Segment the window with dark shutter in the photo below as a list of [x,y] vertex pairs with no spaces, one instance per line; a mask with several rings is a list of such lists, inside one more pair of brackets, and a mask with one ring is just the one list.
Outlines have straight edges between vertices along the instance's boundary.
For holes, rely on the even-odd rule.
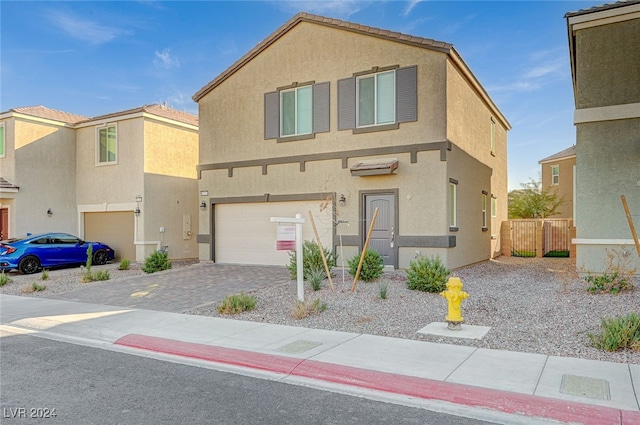
[[356,128],[356,102],[355,98],[356,94],[356,77],[352,77],[344,79],[338,81],[338,130],[344,130]]

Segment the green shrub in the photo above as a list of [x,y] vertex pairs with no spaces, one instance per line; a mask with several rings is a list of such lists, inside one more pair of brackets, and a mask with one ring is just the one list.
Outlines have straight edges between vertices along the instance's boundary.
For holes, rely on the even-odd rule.
[[49,275],[48,270],[44,269],[43,269],[41,277],[41,280],[47,280],[49,279]]
[[[303,246],[303,276],[304,280],[308,280],[310,271],[319,269],[324,270],[324,265],[318,244],[313,241],[304,241]],[[291,279],[297,279],[297,256],[295,251],[289,252],[290,262],[287,268],[290,271]],[[323,251],[329,268],[330,270],[336,266],[336,258],[328,249],[323,247]]]
[[406,273],[407,281],[407,285],[409,289],[435,293],[443,292],[446,288],[446,283],[450,272],[442,263],[439,257],[431,258],[422,255],[410,261],[410,266]]
[[601,318],[601,324],[602,332],[599,334],[587,334],[594,347],[608,351],[615,351],[629,349],[640,350],[640,316],[633,312],[623,316],[619,316],[615,318]]
[[217,311],[222,314],[233,314],[240,313],[246,311],[252,310],[256,307],[257,299],[253,296],[246,295],[242,293],[238,295],[231,295],[226,297],[217,308]]
[[308,272],[307,280],[311,287],[313,291],[318,291],[321,287],[321,285],[326,276],[324,269],[313,269]]
[[0,274],[0,287],[12,282],[12,279],[7,276],[3,270]]
[[33,291],[37,291],[40,292],[45,290],[46,289],[46,285],[40,285],[34,282],[32,285]]
[[605,271],[600,274],[594,274],[587,271],[587,276],[584,278],[587,283],[587,291],[593,294],[598,293],[608,293],[617,294],[621,291],[626,290],[630,290],[635,287],[634,278],[636,270],[632,263],[630,252],[624,248],[618,249],[606,250]]
[[145,262],[141,268],[145,273],[152,273],[165,270],[172,268],[172,264],[168,257],[168,253],[164,251],[159,251],[155,250],[150,256],[145,259]]
[[87,258],[85,266],[86,266],[87,271],[90,271],[92,264],[93,251],[93,247],[90,243],[89,245],[86,252],[87,254]]
[[110,279],[110,275],[108,270],[104,270],[92,271],[89,269],[85,269],[81,280],[83,283],[87,283],[95,281],[104,281]]
[[[384,268],[383,259],[378,252],[373,249],[367,249],[364,259],[359,277],[361,281],[369,282],[378,278],[382,275]],[[360,260],[360,255],[356,255],[349,260],[348,259],[349,270],[350,274],[355,277]]]
[[388,285],[388,281],[386,280],[382,280],[384,281],[379,282],[378,287],[379,295],[381,299],[386,299],[387,297]]
[[130,266],[130,260],[123,258],[120,263],[118,269],[121,270],[128,270]]
[[327,304],[319,299],[315,299],[314,301],[300,302],[299,300],[296,304],[292,312],[292,316],[296,319],[302,319],[307,317],[313,314],[318,314],[326,310]]

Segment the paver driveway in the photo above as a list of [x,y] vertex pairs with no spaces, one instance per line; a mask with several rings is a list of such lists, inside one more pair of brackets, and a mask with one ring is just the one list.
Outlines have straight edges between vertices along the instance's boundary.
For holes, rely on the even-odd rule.
[[252,290],[271,285],[290,282],[289,270],[282,266],[257,266],[214,264],[199,264],[191,267],[173,269],[157,273],[132,277],[124,280],[81,288],[73,291],[52,296],[52,298],[107,305],[182,313],[204,305],[220,301],[229,295]]

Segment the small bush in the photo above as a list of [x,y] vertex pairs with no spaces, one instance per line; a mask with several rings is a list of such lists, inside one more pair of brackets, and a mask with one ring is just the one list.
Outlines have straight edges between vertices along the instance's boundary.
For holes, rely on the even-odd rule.
[[41,285],[34,282],[32,285],[34,291],[39,291],[37,292],[44,291],[46,289],[46,285]]
[[429,258],[421,255],[414,260],[410,260],[410,266],[406,273],[407,281],[407,285],[409,289],[435,293],[443,292],[446,288],[446,283],[450,272],[442,263],[439,257]]
[[48,270],[44,269],[43,269],[41,277],[41,280],[47,280],[49,279],[49,275]]
[[626,290],[630,290],[635,287],[634,276],[636,270],[631,263],[630,252],[623,247],[621,250],[606,250],[605,271],[600,274],[594,274],[588,271],[585,280],[587,283],[587,291],[593,294],[598,293],[608,293],[617,294],[621,291]]
[[[303,276],[304,280],[307,280],[311,271],[318,269],[324,270],[324,265],[318,244],[313,241],[305,241],[303,244]],[[297,279],[297,256],[295,251],[289,252],[290,262],[287,268],[290,271],[291,279]],[[336,267],[336,258],[328,249],[323,247],[323,250],[329,269]]]
[[231,295],[226,297],[217,308],[217,311],[221,314],[234,314],[252,310],[254,309],[257,303],[257,299],[254,296],[246,295],[242,293],[238,295]]
[[318,314],[326,310],[327,304],[319,299],[315,299],[314,301],[310,302],[311,301],[302,302],[298,301],[295,306],[292,312],[292,317],[296,319],[302,319],[314,314]]
[[145,262],[141,268],[145,273],[152,273],[165,270],[172,268],[172,264],[168,257],[168,253],[164,251],[159,251],[155,250],[150,256],[145,259]]
[[[361,281],[369,282],[378,278],[382,275],[384,268],[383,259],[378,252],[373,249],[367,249],[364,259],[359,277]],[[360,260],[360,255],[356,255],[348,261],[350,275],[355,277]]]
[[307,280],[311,287],[314,292],[320,290],[322,283],[326,276],[324,269],[311,269],[308,274]]
[[89,244],[86,252],[87,254],[87,259],[85,264],[87,271],[90,271],[92,264],[93,250],[93,246],[90,244]]
[[21,292],[24,293],[40,292],[45,290],[46,289],[46,285],[40,285],[34,282],[30,285],[26,285],[21,288]]
[[118,269],[121,270],[128,270],[130,266],[130,260],[123,258],[120,263]]
[[379,281],[378,287],[379,295],[381,299],[386,299],[387,297],[388,285],[388,281],[384,280],[380,282]]
[[12,279],[7,276],[3,270],[0,274],[0,287],[12,282]]
[[97,281],[104,281],[110,279],[110,275],[108,270],[104,270],[92,271],[86,268],[82,276],[81,282],[86,283]]
[[625,316],[619,316],[615,318],[601,318],[601,324],[602,332],[599,334],[587,334],[594,347],[608,351],[615,351],[629,349],[640,350],[640,316],[632,312]]

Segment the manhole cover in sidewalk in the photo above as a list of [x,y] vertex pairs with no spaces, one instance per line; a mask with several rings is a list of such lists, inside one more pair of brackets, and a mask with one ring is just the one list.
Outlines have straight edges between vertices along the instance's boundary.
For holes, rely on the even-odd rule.
[[565,374],[562,378],[560,392],[566,394],[585,397],[602,400],[610,400],[610,390],[608,381],[601,379]]
[[275,351],[283,352],[291,354],[298,354],[322,345],[322,343],[318,342],[302,340],[298,340],[286,345],[279,348]]

